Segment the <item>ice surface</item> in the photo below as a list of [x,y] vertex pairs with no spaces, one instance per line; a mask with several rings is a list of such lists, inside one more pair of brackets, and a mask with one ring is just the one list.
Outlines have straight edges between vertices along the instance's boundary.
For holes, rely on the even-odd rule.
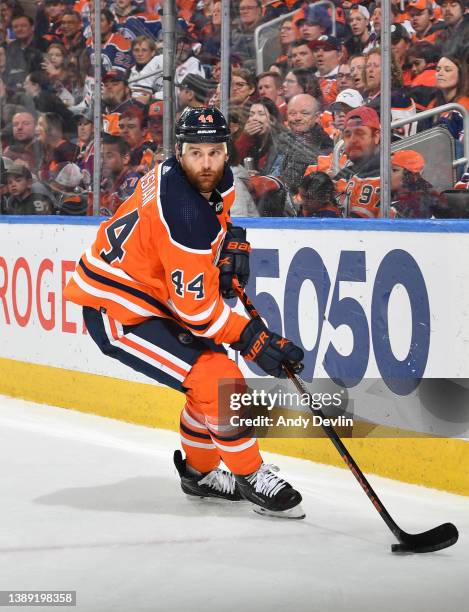
[[0,397],[0,590],[76,590],[78,612],[139,612],[143,611],[226,612],[377,612],[461,612],[469,609],[469,499],[371,476],[371,482],[398,523],[409,532],[425,530],[446,521],[453,521],[460,530],[460,541],[453,547],[436,553],[397,557],[389,551],[394,538],[348,471],[295,459],[265,454],[265,459],[281,466],[281,473],[302,491],[307,518],[301,522],[258,517],[248,505],[188,499],[182,493],[172,460],[173,450],[179,446],[177,434],[137,426],[67,410]]

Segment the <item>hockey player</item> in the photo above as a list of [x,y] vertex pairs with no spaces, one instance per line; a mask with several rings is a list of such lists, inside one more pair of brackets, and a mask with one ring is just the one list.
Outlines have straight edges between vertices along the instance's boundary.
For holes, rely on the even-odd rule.
[[[256,362],[268,375],[284,377],[282,363],[289,362],[296,372],[302,369],[303,351],[288,340],[271,331],[262,323],[235,313],[222,299],[233,296],[232,281],[235,275],[243,287],[249,276],[249,246],[244,229],[230,225],[229,210],[234,200],[233,176],[227,162],[227,144],[230,134],[225,118],[216,107],[186,108],[176,126],[177,153],[144,176],[131,196],[111,219],[101,224],[95,242],[82,256],[65,290],[65,298],[83,306],[84,319],[91,336],[103,352],[142,373],[185,394],[186,402],[180,421],[181,442],[187,458],[176,450],[174,457],[184,493],[200,497],[217,497],[233,501],[250,500],[257,512],[302,519],[301,495],[262,461],[256,440],[246,429],[231,436],[219,425],[218,410],[218,379],[232,379],[243,388],[243,377],[236,364],[228,358],[222,343],[229,344],[247,359]],[[230,471],[218,469],[221,458]]]

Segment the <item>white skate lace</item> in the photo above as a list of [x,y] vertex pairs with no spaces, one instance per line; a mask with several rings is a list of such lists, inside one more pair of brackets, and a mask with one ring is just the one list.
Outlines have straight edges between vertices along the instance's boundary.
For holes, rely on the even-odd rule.
[[255,485],[255,492],[271,497],[275,495],[287,485],[287,483],[275,474],[280,470],[277,466],[270,464],[262,464],[258,470],[246,478],[250,484]]
[[204,484],[220,492],[225,493],[233,494],[234,492],[236,483],[233,474],[227,472],[223,470],[217,469],[208,473],[205,477],[198,481],[199,486]]

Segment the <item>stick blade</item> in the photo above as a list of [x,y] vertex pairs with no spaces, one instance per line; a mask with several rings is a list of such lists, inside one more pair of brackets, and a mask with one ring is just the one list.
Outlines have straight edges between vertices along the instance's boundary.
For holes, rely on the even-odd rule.
[[453,545],[457,542],[459,536],[458,531],[454,524],[450,523],[446,523],[425,532],[417,534],[408,534],[404,532],[399,537],[400,543],[392,545],[391,549],[393,553],[399,553],[403,554],[410,553],[421,553],[438,551]]

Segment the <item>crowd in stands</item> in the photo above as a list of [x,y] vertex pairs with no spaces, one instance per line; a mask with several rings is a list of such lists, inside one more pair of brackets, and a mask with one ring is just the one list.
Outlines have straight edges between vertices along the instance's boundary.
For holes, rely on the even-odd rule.
[[[232,215],[380,218],[380,179],[381,13],[380,0],[333,0],[335,11],[325,4],[295,0],[242,0],[232,3],[229,119],[232,136],[229,153],[238,193]],[[102,109],[102,147],[98,156],[94,149],[94,2],[83,0],[0,0],[0,127],[1,131],[0,214],[46,214],[79,215],[93,214],[92,184],[95,157],[101,161],[100,215],[112,215],[135,188],[140,178],[162,159],[163,103],[162,0],[101,0]],[[422,111],[455,101],[469,111],[469,0],[392,0],[391,120],[415,117]],[[177,0],[175,94],[178,113],[188,106],[220,103],[221,0]],[[406,147],[392,154],[392,216],[398,218],[452,217],[448,196],[429,183],[429,168],[423,150]],[[450,135],[458,158],[463,155],[464,117],[455,109],[392,130],[392,140],[396,143],[438,124]],[[280,53],[271,64],[258,69],[254,32],[258,26],[282,16],[275,29]],[[449,191],[463,197],[469,211],[469,176],[461,165]]]

